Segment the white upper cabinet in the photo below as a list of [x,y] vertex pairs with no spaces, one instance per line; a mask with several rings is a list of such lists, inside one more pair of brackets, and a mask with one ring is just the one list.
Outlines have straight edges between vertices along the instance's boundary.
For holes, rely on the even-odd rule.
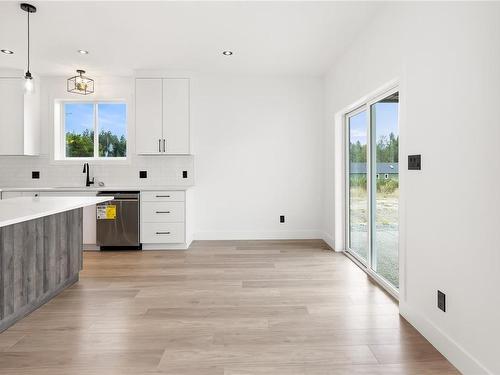
[[163,103],[162,94],[162,79],[136,79],[136,105],[135,109],[136,113],[136,152],[139,154],[157,154],[161,152],[163,140],[162,131],[163,124],[162,115],[162,107]]
[[190,105],[189,79],[165,78],[137,78],[136,83],[136,154],[189,154],[189,127]]
[[4,78],[0,77],[0,155],[38,155],[40,152],[40,107],[39,86],[35,88],[35,92],[30,94],[25,95],[23,87],[23,78]]
[[165,152],[168,154],[189,154],[189,126],[190,104],[189,79],[163,79],[163,137],[165,140]]

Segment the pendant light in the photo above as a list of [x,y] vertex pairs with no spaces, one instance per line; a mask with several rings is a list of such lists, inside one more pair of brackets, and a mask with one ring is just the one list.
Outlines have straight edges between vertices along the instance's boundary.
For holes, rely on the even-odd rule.
[[23,11],[27,12],[27,26],[28,24],[27,31],[28,31],[27,36],[27,44],[28,48],[27,57],[27,70],[24,77],[25,80],[24,85],[25,93],[29,93],[33,92],[34,88],[34,84],[32,75],[29,69],[30,69],[30,13],[36,13],[36,7],[30,4],[26,3],[22,3],[20,6]]
[[90,78],[83,75],[86,71],[78,69],[80,70],[75,71],[79,74],[73,77],[72,77],[67,80],[67,91],[73,93],[85,95],[94,93],[94,80]]

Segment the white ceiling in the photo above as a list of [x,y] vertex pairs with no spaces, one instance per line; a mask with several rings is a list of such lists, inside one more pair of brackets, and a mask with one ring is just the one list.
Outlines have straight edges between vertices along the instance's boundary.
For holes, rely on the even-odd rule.
[[[172,70],[250,74],[320,75],[328,69],[378,8],[381,4],[358,2],[107,2],[49,2],[35,1],[38,12],[31,16],[32,72],[41,75],[69,75],[80,67],[92,74],[132,75],[135,70]],[[0,2],[0,49],[12,49],[16,54],[10,56],[0,53],[0,68],[26,68],[26,13],[20,10],[19,2]],[[227,58],[220,53],[224,50],[233,50],[235,55]],[[85,56],[77,53],[78,48],[89,50],[90,54]]]

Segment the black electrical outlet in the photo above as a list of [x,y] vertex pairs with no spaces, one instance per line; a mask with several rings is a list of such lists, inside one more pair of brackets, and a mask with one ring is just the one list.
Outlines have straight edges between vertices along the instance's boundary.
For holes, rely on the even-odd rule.
[[188,171],[182,171],[182,178],[188,178]]
[[280,215],[280,223],[284,223],[285,221],[285,216],[284,215]]
[[437,304],[438,308],[444,312],[446,312],[446,295],[442,292],[438,290],[437,295]]
[[139,178],[147,178],[147,171],[139,171]]
[[32,179],[39,179],[40,177],[40,172],[38,171],[32,171]]
[[409,155],[408,158],[408,170],[421,170],[421,155]]

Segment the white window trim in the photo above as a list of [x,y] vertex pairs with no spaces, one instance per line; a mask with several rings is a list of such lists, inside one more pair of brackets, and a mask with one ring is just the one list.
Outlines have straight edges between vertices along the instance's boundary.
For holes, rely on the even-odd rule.
[[[80,164],[84,162],[90,162],[96,165],[108,165],[112,164],[131,165],[131,150],[130,145],[132,144],[131,140],[130,131],[131,127],[130,122],[130,104],[128,100],[124,99],[94,99],[91,100],[85,99],[55,99],[53,108],[54,118],[53,136],[54,142],[51,152],[52,156],[51,164]],[[65,137],[65,122],[64,103],[87,103],[95,105],[94,118],[94,126],[97,126],[97,118],[98,114],[97,104],[108,103],[121,103],[126,105],[126,132],[127,144],[126,157],[65,157],[66,150]],[[94,153],[97,146],[98,148],[98,132],[94,132]]]

